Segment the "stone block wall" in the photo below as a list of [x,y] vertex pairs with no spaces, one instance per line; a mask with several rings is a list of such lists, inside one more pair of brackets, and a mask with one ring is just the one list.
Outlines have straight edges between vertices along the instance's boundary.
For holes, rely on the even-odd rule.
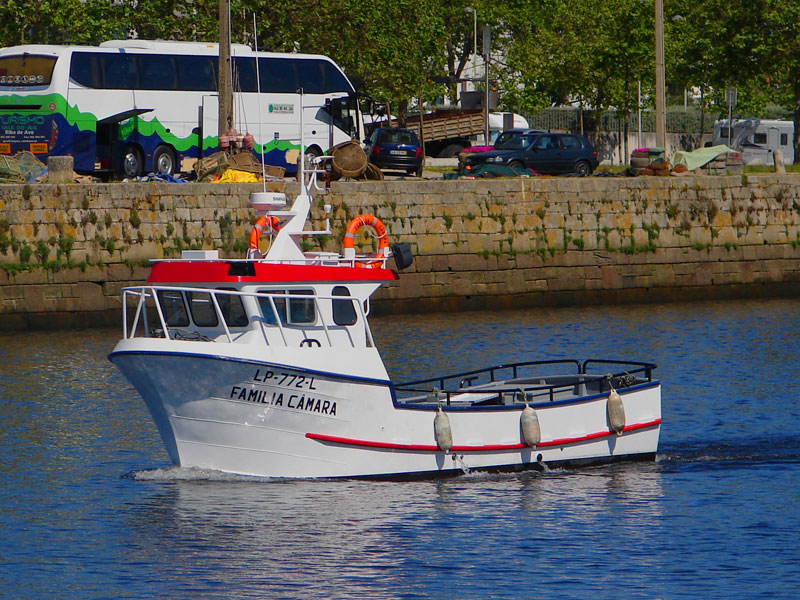
[[799,293],[800,284],[800,175],[723,176],[719,177],[569,178],[419,182],[402,195],[376,183],[363,184],[347,201],[380,216],[393,234],[412,244],[417,257],[414,277],[406,276],[385,295],[399,302],[438,308],[662,300]]
[[[309,239],[307,247],[339,251],[347,222],[361,212],[376,214],[386,225],[392,240],[410,243],[416,260],[397,283],[379,291],[373,304],[375,312],[463,309],[547,304],[643,301],[799,293],[800,289],[800,174],[722,177],[556,178],[492,180],[339,182],[317,200],[313,213],[313,229],[324,228],[323,204],[331,204],[331,236]],[[219,249],[222,257],[244,257],[254,216],[248,205],[250,191],[261,191],[257,184],[130,184],[0,186],[0,329],[108,324],[119,321],[120,288],[146,280],[148,259],[178,257],[182,249]],[[285,191],[290,198],[298,186],[288,182],[270,185],[270,191]]]

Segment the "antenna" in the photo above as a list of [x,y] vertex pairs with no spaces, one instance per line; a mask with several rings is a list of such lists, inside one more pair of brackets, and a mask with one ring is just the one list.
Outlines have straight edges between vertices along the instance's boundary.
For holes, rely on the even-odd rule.
[[300,97],[299,107],[300,111],[300,160],[298,178],[300,185],[300,194],[306,194],[305,181],[305,164],[304,141],[304,91],[302,87],[296,90]]
[[257,38],[256,16],[253,12],[254,32],[254,48],[256,55],[255,59],[256,63],[257,87],[257,93],[258,115],[259,125],[258,132],[260,143],[262,175],[263,191],[266,192],[266,180],[264,156],[264,141],[262,133],[261,99],[259,60]]

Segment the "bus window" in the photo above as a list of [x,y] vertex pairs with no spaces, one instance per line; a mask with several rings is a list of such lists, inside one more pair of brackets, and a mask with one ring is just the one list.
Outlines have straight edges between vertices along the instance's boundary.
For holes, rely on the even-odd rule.
[[321,61],[315,60],[297,60],[295,64],[298,80],[303,82],[304,93],[325,93],[321,90],[326,90],[325,73]]
[[189,320],[181,291],[159,290],[158,293],[159,302],[165,321],[168,326],[181,327],[189,326]]
[[168,55],[138,55],[140,89],[145,90],[173,90],[177,89],[177,72],[175,66],[175,57]]
[[[357,320],[356,312],[353,301],[350,297],[345,300],[332,300],[333,318],[335,324],[340,325],[354,325]],[[347,287],[343,286],[334,286],[332,296],[345,296],[349,297],[350,293]]]
[[235,91],[242,92],[258,92],[256,76],[255,62],[253,58],[235,57],[234,62],[233,87]]
[[89,88],[100,88],[102,85],[102,80],[98,64],[97,54],[85,52],[74,52],[71,59],[70,76],[76,83]]
[[217,88],[217,77],[215,65],[217,58],[208,56],[176,56],[178,75],[178,89],[186,91],[215,91]]
[[103,54],[100,57],[103,73],[103,87],[106,89],[137,89],[137,77],[136,66],[134,56],[121,53]]
[[25,54],[17,56],[0,57],[0,85],[29,86],[41,86],[50,84],[56,61],[56,57],[44,56],[35,56]]
[[325,88],[319,92],[321,93],[344,92],[350,93],[355,91],[341,71],[328,61],[320,61],[323,65],[325,75],[324,79],[325,83]]
[[259,64],[261,91],[275,93],[296,93],[298,88],[296,75],[294,67],[294,60],[286,58],[259,58]]
[[207,292],[186,292],[186,296],[188,301],[193,320],[196,325],[203,327],[214,327],[218,325],[218,318],[212,300],[211,295]]

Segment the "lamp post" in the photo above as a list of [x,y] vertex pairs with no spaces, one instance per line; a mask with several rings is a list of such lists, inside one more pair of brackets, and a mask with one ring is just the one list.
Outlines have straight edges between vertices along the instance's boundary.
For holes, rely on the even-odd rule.
[[229,128],[233,126],[233,113],[232,90],[230,34],[230,0],[219,0],[219,73],[218,92],[218,135],[227,135]]
[[484,24],[483,29],[483,46],[484,60],[485,82],[484,111],[485,132],[484,144],[489,146],[489,130],[490,90],[489,86],[490,82],[489,75],[490,53],[491,43],[491,32],[489,24]]
[[661,148],[665,148],[665,157],[666,155],[666,124],[665,101],[665,70],[664,47],[663,2],[663,0],[655,0],[655,58],[656,82],[655,115],[656,145]]
[[465,7],[464,12],[468,13],[472,13],[473,17],[473,78],[477,78],[477,14],[477,10],[472,7]]

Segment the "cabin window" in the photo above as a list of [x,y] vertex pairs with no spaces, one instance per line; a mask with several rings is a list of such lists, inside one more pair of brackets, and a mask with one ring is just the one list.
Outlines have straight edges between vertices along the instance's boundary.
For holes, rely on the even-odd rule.
[[[309,299],[293,298],[289,298],[289,322],[299,324],[307,324],[316,322],[315,305],[313,297]],[[314,296],[313,290],[289,290],[290,294]]]
[[[348,326],[356,324],[357,318],[355,307],[351,298],[339,300],[332,300],[333,318],[335,324]],[[334,286],[332,296],[350,296],[350,292],[348,288],[344,286]]]
[[158,295],[159,303],[167,326],[180,327],[184,327],[189,325],[189,318],[181,291],[159,290]]
[[[281,323],[286,323],[286,312],[285,299],[275,297],[276,294],[284,294],[284,291],[276,290],[259,290],[260,293],[273,295],[272,301],[267,297],[258,297],[259,302],[263,318],[265,324],[274,325],[278,324],[276,317],[276,310]],[[274,311],[273,308],[273,301],[274,303]]]
[[214,327],[218,325],[218,319],[211,296],[208,292],[187,292],[186,295],[193,321],[197,326],[204,327]]
[[[229,327],[244,327],[248,325],[249,321],[240,296],[232,294],[216,294],[217,301],[220,307],[224,320]],[[237,291],[232,288],[219,288],[217,289],[228,291]]]
[[767,142],[767,134],[765,133],[755,133],[754,136],[754,143],[759,144],[766,144]]
[[[313,297],[308,299],[300,298],[281,298],[283,294],[313,296],[314,292],[310,289],[301,289],[299,290],[259,290],[259,293],[271,294],[278,316],[283,324],[310,324],[316,322],[316,313]],[[266,324],[276,325],[277,323],[270,299],[262,297],[259,300],[263,317]]]
[[784,133],[783,133],[781,134],[780,135],[780,146],[784,146],[788,145],[788,134]]

